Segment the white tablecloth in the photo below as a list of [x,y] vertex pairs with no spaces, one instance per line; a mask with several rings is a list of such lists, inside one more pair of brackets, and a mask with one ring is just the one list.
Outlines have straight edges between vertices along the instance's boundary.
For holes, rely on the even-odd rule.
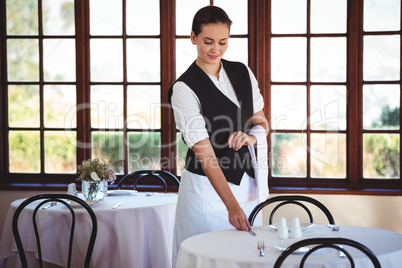
[[[242,267],[253,268],[263,268],[272,267],[281,252],[274,245],[284,245],[293,243],[297,241],[293,239],[279,240],[277,237],[276,230],[266,226],[252,228],[258,235],[252,236],[248,233],[233,229],[229,230],[217,231],[194,236],[185,240],[181,245],[176,268],[238,268]],[[304,232],[302,239],[317,237],[342,237],[352,239],[364,244],[375,253],[383,268],[398,268],[402,267],[402,234],[380,229],[352,226],[341,226],[338,232],[331,231],[331,229],[324,225],[317,225]],[[326,267],[336,268],[351,267],[347,258],[339,258],[338,251],[331,249],[326,249],[318,253],[311,255],[307,260],[306,267]],[[363,268],[372,267],[371,262],[364,254],[357,250],[345,246],[345,249],[349,251],[354,258],[356,266]],[[301,254],[293,254],[287,258],[282,268],[297,267],[301,259]],[[265,251],[266,257],[258,257],[257,242],[263,240],[266,247]]]
[[[124,267],[133,267],[156,268],[171,267],[172,242],[174,222],[177,198],[177,194],[170,193],[166,194],[160,193],[148,196],[144,193],[136,193],[129,195],[122,195],[108,196],[102,201],[92,206],[97,217],[98,223],[98,231],[92,258],[92,266],[97,268]],[[67,266],[68,239],[60,242],[67,238],[68,234],[65,230],[70,226],[70,218],[66,216],[69,212],[63,205],[59,204],[46,210],[38,210],[38,227],[40,231],[46,229],[46,232],[50,232],[49,236],[41,238],[43,259],[48,262],[63,266]],[[77,221],[73,246],[73,258],[72,267],[82,267],[83,262],[87,247],[90,234],[90,219],[84,209],[77,209]],[[14,212],[22,200],[16,200],[11,205],[6,218],[1,238],[0,249],[0,260],[16,256],[17,251],[13,236],[11,223]],[[29,205],[21,214],[19,222],[20,232],[30,234],[22,236],[25,251],[31,252],[37,256],[34,234],[31,222],[33,205]],[[111,207],[120,201],[125,202],[115,210]]]

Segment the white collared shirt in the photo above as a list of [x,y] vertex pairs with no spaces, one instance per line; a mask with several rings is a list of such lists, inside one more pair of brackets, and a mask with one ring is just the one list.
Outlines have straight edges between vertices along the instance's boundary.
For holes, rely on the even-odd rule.
[[[205,121],[202,115],[202,111],[201,104],[196,94],[183,81],[177,81],[173,87],[173,93],[171,99],[171,101],[177,127],[182,134],[186,143],[190,148],[197,143],[202,140],[209,137],[207,130],[205,127]],[[221,68],[219,74],[219,81],[215,75],[207,74],[216,87],[235,104],[239,107],[239,103],[234,89],[221,63]],[[248,69],[252,87],[253,105],[254,110],[252,111],[255,113],[263,109],[264,103],[258,87],[258,83],[254,75],[249,67],[246,68]]]

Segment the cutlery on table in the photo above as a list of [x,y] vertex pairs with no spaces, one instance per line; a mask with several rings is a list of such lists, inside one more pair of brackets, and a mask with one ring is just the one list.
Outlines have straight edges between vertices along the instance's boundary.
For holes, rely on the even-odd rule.
[[339,226],[337,225],[328,224],[327,226],[330,228],[331,228],[332,231],[339,231]]
[[48,205],[44,207],[41,208],[45,210],[46,209],[47,209],[52,206],[56,205],[58,203],[55,201],[50,201],[52,202]]
[[264,251],[265,247],[264,241],[258,241],[257,246],[257,247],[259,250],[260,251],[259,254],[260,257],[264,257],[265,255]]
[[[347,257],[345,253],[341,250],[337,250],[339,251],[338,257],[343,258]],[[339,247],[343,249],[343,246],[340,245]]]
[[116,209],[118,207],[123,204],[123,202],[119,202],[113,206],[112,209]]
[[250,227],[249,233],[254,236],[256,236],[256,234]]

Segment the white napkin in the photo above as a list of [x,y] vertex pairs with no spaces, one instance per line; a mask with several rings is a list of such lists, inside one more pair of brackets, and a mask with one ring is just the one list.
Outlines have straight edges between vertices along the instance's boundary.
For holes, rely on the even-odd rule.
[[248,134],[256,136],[257,142],[255,146],[248,146],[251,156],[255,174],[255,178],[257,182],[258,188],[258,202],[260,203],[266,200],[269,194],[268,185],[268,173],[269,161],[267,151],[268,151],[266,133],[264,128],[260,125],[256,125],[251,128]]

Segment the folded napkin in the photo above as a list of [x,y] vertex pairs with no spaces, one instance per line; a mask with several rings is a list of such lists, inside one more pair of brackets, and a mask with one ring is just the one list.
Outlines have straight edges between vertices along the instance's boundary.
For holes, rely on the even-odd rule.
[[256,125],[251,128],[248,134],[256,137],[257,141],[256,145],[252,146],[248,146],[251,156],[254,169],[255,177],[258,187],[258,202],[260,203],[266,200],[269,194],[268,185],[268,175],[269,161],[267,152],[268,148],[266,134],[265,129],[260,125]]

